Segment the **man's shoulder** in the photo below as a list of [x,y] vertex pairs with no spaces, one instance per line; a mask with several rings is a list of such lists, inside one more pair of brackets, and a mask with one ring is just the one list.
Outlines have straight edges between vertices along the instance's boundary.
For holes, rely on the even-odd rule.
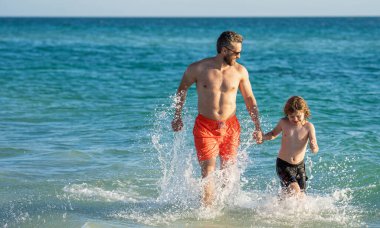
[[244,77],[244,76],[248,78],[248,72],[246,68],[241,64],[238,63],[234,64],[234,67],[237,72]]
[[198,74],[201,72],[211,64],[210,58],[206,58],[192,63],[188,66],[186,72],[188,73],[197,75]]
[[203,68],[207,66],[212,64],[213,62],[213,58],[207,58],[191,63],[188,68]]
[[241,64],[236,62],[235,66],[238,71],[247,71],[246,67],[245,66]]

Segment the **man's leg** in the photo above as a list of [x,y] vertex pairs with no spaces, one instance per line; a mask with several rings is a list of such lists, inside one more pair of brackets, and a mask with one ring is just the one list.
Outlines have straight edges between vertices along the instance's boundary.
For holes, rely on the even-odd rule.
[[238,149],[240,142],[240,125],[236,117],[234,115],[227,124],[227,128],[223,143],[220,146],[220,151],[219,153],[220,157],[221,169],[225,169],[227,168],[230,170],[224,170],[229,172],[229,175],[224,172],[227,176],[232,174],[230,173],[233,172],[237,165],[237,159]]
[[205,181],[204,185],[203,200],[203,205],[206,206],[211,206],[214,198],[214,180],[209,176],[215,171],[216,165],[216,158],[211,158],[211,159],[203,161],[200,162],[202,177]]
[[221,164],[221,169],[225,169],[226,168],[237,164],[237,160],[236,155],[235,157],[227,159],[223,159],[222,156],[220,160]]
[[228,195],[235,189],[240,180],[240,174],[237,165],[237,158],[236,156],[230,157],[223,159],[222,155],[220,160],[221,166],[221,186],[220,184],[221,190],[223,195],[227,194]]

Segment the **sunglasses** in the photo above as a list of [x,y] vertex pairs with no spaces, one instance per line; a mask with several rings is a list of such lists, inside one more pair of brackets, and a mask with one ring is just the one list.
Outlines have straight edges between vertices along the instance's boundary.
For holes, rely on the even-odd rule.
[[237,52],[231,49],[226,46],[223,46],[230,51],[236,56],[240,55],[241,53],[242,52]]

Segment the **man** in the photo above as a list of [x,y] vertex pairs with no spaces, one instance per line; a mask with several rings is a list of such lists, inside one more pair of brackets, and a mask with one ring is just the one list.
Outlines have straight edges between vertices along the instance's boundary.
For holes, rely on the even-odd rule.
[[[255,98],[252,91],[248,73],[245,67],[235,61],[240,58],[242,47],[243,36],[231,31],[226,31],[221,34],[217,41],[217,56],[204,59],[190,65],[185,72],[177,91],[175,116],[172,122],[172,127],[174,131],[180,131],[183,126],[181,115],[188,88],[194,83],[196,83],[198,98],[198,113],[193,130],[195,146],[197,151],[197,155],[201,168],[202,178],[205,178],[215,171],[216,165],[216,158],[220,155],[221,163],[221,168],[225,168],[229,164],[233,164],[236,162],[237,152],[240,141],[240,125],[235,115],[236,111],[236,99],[238,88],[243,96],[248,111],[255,125],[255,130],[253,136],[257,143],[262,143],[262,134],[258,116],[259,114]],[[203,201],[205,206],[211,205],[214,197],[213,184],[212,180],[205,184],[204,190]]]

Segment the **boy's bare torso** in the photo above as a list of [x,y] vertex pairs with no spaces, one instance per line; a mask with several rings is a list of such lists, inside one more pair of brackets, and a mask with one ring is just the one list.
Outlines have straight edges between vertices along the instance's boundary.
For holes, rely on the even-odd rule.
[[282,136],[282,141],[280,150],[278,156],[281,159],[291,164],[297,164],[301,162],[304,158],[308,141],[309,140],[310,124],[307,120],[305,123],[296,125],[291,123],[286,117],[281,120]]
[[237,92],[243,74],[241,65],[236,62],[232,66],[228,66],[219,70],[212,58],[208,58],[193,64],[190,69],[191,73],[195,76],[198,98],[198,113],[208,118],[216,120],[225,120],[234,115],[236,111],[236,102]]

